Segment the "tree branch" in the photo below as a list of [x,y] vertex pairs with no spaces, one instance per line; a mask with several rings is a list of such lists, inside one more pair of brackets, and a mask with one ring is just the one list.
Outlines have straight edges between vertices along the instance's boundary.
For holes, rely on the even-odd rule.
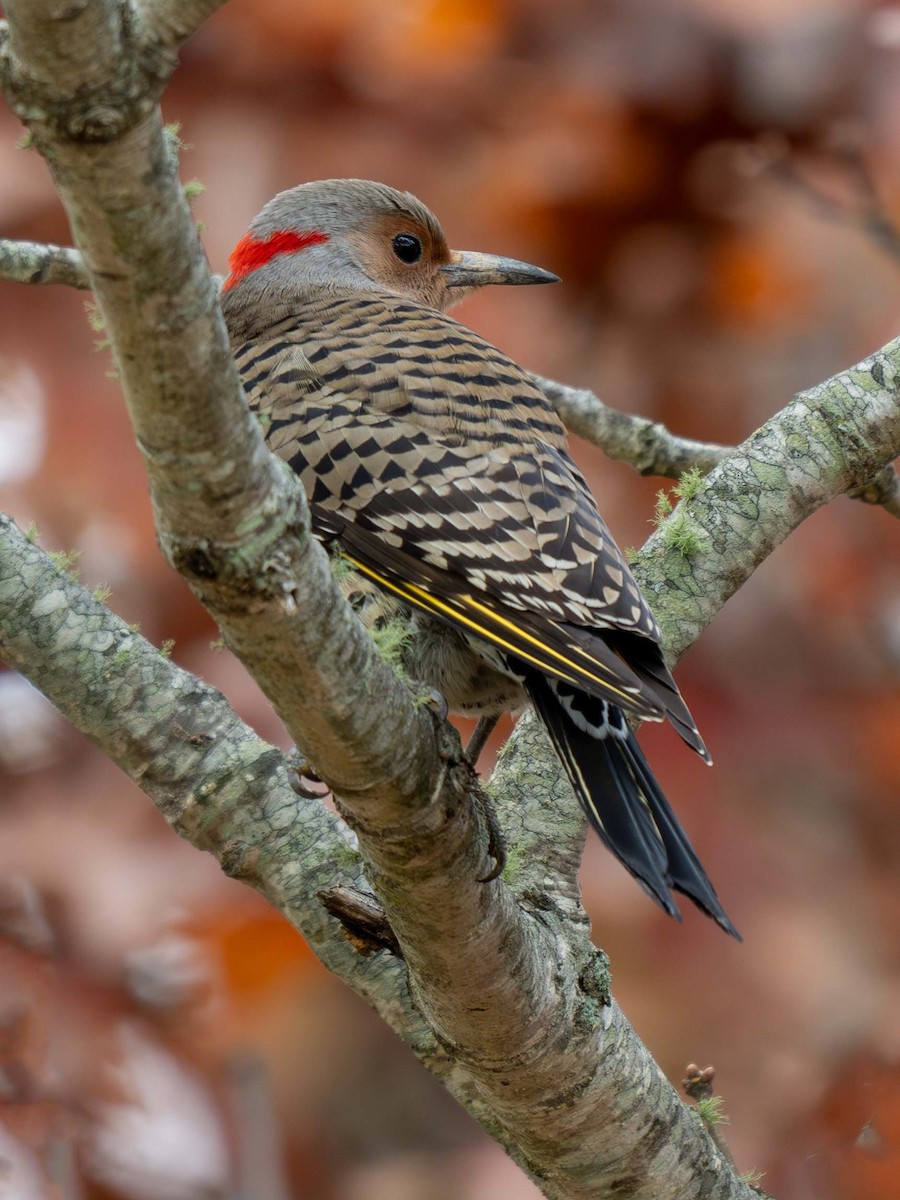
[[[258,424],[246,408],[206,261],[182,194],[157,109],[144,110],[144,99],[130,94],[128,106],[143,113],[134,125],[109,117],[121,135],[100,145],[73,135],[65,104],[91,81],[95,102],[112,105],[134,73],[127,60],[136,52],[126,25],[107,32],[120,10],[115,2],[93,3],[58,21],[54,3],[8,4],[14,37],[38,41],[42,57],[55,45],[59,70],[35,84],[33,71],[14,70],[13,97],[54,172],[115,351],[130,413],[147,466],[163,549],[215,615],[230,644],[256,675],[299,745],[348,804],[376,793],[397,821],[413,797],[432,793],[439,770],[432,720],[383,664],[342,601],[321,548],[310,540],[305,498],[291,473],[267,453]],[[108,36],[117,48],[104,86],[96,80],[96,39]],[[384,709],[373,715],[363,701],[371,689],[384,696]],[[299,595],[310,597],[310,615],[299,616]],[[297,677],[309,680],[309,690],[298,694]],[[148,330],[152,330],[153,355],[147,365]],[[31,116],[52,111],[52,121]]]
[[[540,1013],[551,1023],[539,1039],[518,1040],[524,1025],[516,1011],[496,1010],[496,986],[460,987],[456,979],[442,980],[444,1023],[461,1023],[453,1002],[462,993],[486,1026],[513,1023],[512,1035],[494,1028],[493,1059],[468,1062],[482,1044],[477,1022],[469,1044],[446,1046],[433,1028],[433,984],[408,980],[404,964],[388,952],[358,954],[338,931],[318,895],[338,889],[369,893],[348,829],[318,802],[300,799],[289,787],[284,756],[241,723],[220,694],[179,668],[116,617],[0,514],[0,655],[21,671],[154,800],[178,834],[217,856],[225,872],[258,889],[302,932],[321,960],[371,1003],[423,1061],[553,1197],[595,1197],[621,1176],[622,1127],[632,1145],[629,1169],[637,1173],[633,1196],[733,1197],[750,1200],[751,1193],[736,1183],[609,997],[606,961],[586,940],[587,922],[575,896],[555,906],[534,890],[527,902],[533,941],[543,943],[523,968],[531,978],[531,997],[546,998]],[[498,969],[489,915],[466,931],[473,948],[457,947],[453,959],[457,971]],[[426,910],[433,937],[448,936],[441,914],[463,879],[444,884],[439,907]],[[569,841],[574,844],[571,797],[547,816],[550,836],[569,825]],[[536,870],[526,863],[515,883],[523,895]],[[657,1190],[659,1179],[671,1180],[672,1191]],[[409,992],[416,989],[427,1024]],[[668,1130],[662,1145],[656,1130]]]
[[356,973],[359,959],[344,947],[314,896],[321,888],[336,885],[366,887],[352,837],[344,824],[321,804],[302,801],[290,787],[284,756],[240,721],[220,693],[178,667],[114,614],[0,513],[0,656],[32,682],[96,745],[151,797],[174,829],[197,846],[216,855],[226,872],[259,889],[298,927],[326,964],[344,975]]
[[[355,951],[321,902],[318,893],[341,889],[371,895],[348,827],[319,803],[300,799],[289,785],[286,759],[239,720],[221,694],[178,667],[111,612],[0,514],[0,656],[23,674],[150,796],[179,835],[216,856],[225,872],[258,890],[301,932],[321,961],[371,1003],[424,1063],[501,1142],[505,1139],[463,1067],[443,1050],[411,1000],[404,966],[386,954],[370,960]],[[508,1150],[516,1157],[516,1145],[507,1139]]]
[[201,26],[205,20],[224,5],[228,0],[137,0],[137,16],[143,41],[148,44],[155,43],[167,49],[175,50]]
[[90,286],[80,253],[72,248],[22,241],[0,240],[0,278],[8,281],[33,284],[59,284],[85,290]]
[[852,498],[858,499],[867,504],[883,506],[891,516],[900,517],[900,477],[893,466],[886,466],[866,484],[849,490],[847,494]]
[[[706,473],[732,453],[734,448],[681,437],[671,432],[662,424],[638,415],[625,413],[608,406],[590,390],[571,387],[533,374],[532,379],[553,404],[568,430],[597,446],[611,459],[625,461],[641,474],[677,478],[692,467]],[[870,504],[883,506],[890,515],[900,517],[900,478],[892,466],[885,465],[870,481],[846,491],[850,497]]]
[[[178,667],[107,608],[20,531],[8,517],[0,513],[0,656],[41,690],[73,724],[114,761],[155,803],[177,834],[217,857],[225,873],[260,891],[304,937],[322,962],[369,1002],[468,1110],[485,1124],[494,1120],[464,1069],[444,1051],[411,1001],[404,965],[385,953],[372,960],[356,952],[319,896],[337,890],[372,897],[353,838],[346,825],[319,802],[300,798],[289,785],[286,757],[238,719],[221,694]],[[516,1157],[515,1143],[508,1139],[507,1148]]]
[[641,416],[622,412],[606,405],[591,390],[574,388],[532,373],[531,378],[553,404],[568,430],[602,449],[609,458],[627,462],[641,474],[677,478],[691,467],[707,472],[730,452],[730,447],[680,437],[672,433],[662,424]]
[[899,338],[846,371],[800,394],[712,470],[690,497],[685,498],[646,543],[631,566],[659,619],[669,660],[674,662],[693,643],[725,602],[747,580],[759,564],[808,516],[840,495],[880,475],[900,452],[900,342]]

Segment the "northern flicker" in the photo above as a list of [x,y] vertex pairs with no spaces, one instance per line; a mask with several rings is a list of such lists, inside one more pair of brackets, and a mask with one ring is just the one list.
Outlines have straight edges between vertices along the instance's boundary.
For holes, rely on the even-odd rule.
[[454,712],[483,716],[534,704],[589,819],[606,845],[669,915],[679,916],[669,888],[683,892],[733,936],[738,936],[627,724],[626,716],[671,723],[686,743],[709,762],[707,750],[660,652],[660,630],[571,457],[560,418],[523,369],[445,312],[474,289],[490,284],[528,284],[557,281],[549,272],[508,258],[450,250],[437,219],[417,198],[378,183],[344,179],[305,184],[279,194],[263,209],[233,252],[222,306],[249,403],[263,417],[269,447],[296,470],[309,497],[314,531],[337,548],[356,573],[350,586],[369,624],[402,612],[412,624],[402,655],[409,675],[438,689]]

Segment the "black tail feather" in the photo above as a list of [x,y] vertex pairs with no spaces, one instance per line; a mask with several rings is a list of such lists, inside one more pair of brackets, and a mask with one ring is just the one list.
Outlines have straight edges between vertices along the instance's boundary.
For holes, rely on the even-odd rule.
[[619,744],[633,771],[633,776],[649,805],[653,819],[665,846],[667,857],[667,880],[671,886],[691,899],[727,932],[740,941],[741,936],[724,911],[713,887],[688,838],[660,788],[634,735],[630,733],[628,739]]
[[590,822],[608,848],[667,913],[680,920],[680,914],[668,889],[679,891],[695,903],[733,937],[742,939],[722,908],[716,893],[631,732],[624,739],[610,734],[602,739],[575,726],[554,694],[553,682],[537,672],[526,672],[525,684],[537,713],[547,731]]
[[679,736],[709,764],[712,760],[692,717],[663,658],[660,645],[649,638],[619,630],[606,634],[606,641],[656,697]]

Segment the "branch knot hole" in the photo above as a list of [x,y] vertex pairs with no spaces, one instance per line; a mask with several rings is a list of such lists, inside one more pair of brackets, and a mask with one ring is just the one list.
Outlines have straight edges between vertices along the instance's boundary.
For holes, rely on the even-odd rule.
[[197,546],[178,556],[181,562],[175,564],[179,571],[184,571],[199,579],[206,580],[215,580],[220,573],[212,557],[204,546]]

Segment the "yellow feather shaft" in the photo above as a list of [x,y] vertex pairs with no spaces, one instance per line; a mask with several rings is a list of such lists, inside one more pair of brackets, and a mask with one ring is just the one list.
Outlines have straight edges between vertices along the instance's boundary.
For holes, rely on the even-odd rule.
[[[342,550],[342,555],[358,570],[369,578],[425,611],[442,614],[464,625],[479,636],[542,670],[548,670],[547,657],[555,658],[566,670],[553,666],[549,668],[567,682],[577,685],[586,677],[629,704],[633,703],[633,697],[605,678],[588,671],[509,620],[467,595],[462,596],[457,604],[446,603],[417,585],[395,583]],[[462,611],[464,605],[486,615],[499,626],[512,630],[516,638],[536,646],[545,657],[541,659],[531,654],[520,644],[511,642]]]

